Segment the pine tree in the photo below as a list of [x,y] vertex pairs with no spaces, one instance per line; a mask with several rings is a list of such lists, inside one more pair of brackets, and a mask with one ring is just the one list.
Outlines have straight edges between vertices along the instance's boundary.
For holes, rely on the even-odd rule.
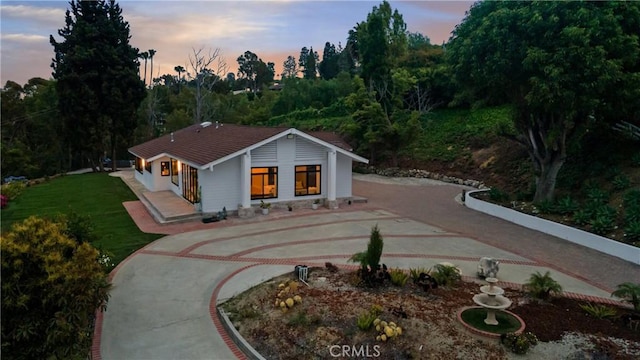
[[57,31],[62,40],[60,43],[50,36],[50,42],[54,48],[55,56],[51,65],[54,70],[53,76],[57,81],[56,89],[58,93],[60,115],[64,123],[64,138],[70,154],[77,154],[83,159],[88,159],[92,168],[96,169],[102,163],[98,161],[109,149],[113,158],[117,158],[117,148],[128,145],[136,125],[136,109],[145,96],[144,84],[139,77],[139,50],[129,45],[130,35],[129,24],[123,19],[121,7],[113,1],[72,1],[65,15],[65,27]]

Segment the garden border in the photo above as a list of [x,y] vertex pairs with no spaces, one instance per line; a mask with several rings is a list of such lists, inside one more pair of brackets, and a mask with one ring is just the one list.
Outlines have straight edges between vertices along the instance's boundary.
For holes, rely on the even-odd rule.
[[548,234],[622,259],[638,265],[640,265],[640,248],[629,245],[568,226],[513,210],[478,199],[471,196],[472,194],[486,191],[489,189],[473,190],[466,192],[463,197],[465,206],[471,209],[481,212],[503,219],[521,226]]

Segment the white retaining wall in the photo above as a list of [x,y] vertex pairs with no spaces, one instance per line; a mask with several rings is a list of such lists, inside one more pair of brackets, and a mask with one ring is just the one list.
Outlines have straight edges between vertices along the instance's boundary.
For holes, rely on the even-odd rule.
[[551,235],[625,260],[640,265],[640,248],[609,239],[601,236],[561,224],[530,215],[474,198],[471,194],[487,190],[476,190],[467,192],[465,198],[465,205],[469,208],[512,222],[519,225]]

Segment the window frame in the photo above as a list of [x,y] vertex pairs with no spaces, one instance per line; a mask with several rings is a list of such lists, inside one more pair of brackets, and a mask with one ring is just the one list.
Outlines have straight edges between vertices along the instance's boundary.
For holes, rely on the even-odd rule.
[[[251,179],[250,184],[251,182],[250,196],[251,200],[256,200],[271,199],[278,198],[279,189],[278,172],[278,166],[262,166],[258,167],[251,167],[250,175]],[[262,194],[258,195],[254,195],[253,188],[254,188],[253,183],[254,177],[262,177]],[[274,186],[274,192],[265,194],[264,191],[265,183],[270,186]],[[263,173],[254,173],[254,169],[264,169],[267,170]]]
[[[322,179],[322,164],[309,164],[307,165],[295,165],[294,170],[294,197],[315,196],[322,194],[322,189],[321,185]],[[299,188],[297,187],[298,177],[299,174],[306,174],[306,187]],[[318,189],[314,192],[310,193],[309,188],[313,188]],[[308,184],[312,183],[312,175],[313,177],[313,182],[315,182],[315,186],[311,186]],[[299,168],[304,168],[304,170],[299,170]],[[309,169],[313,167],[314,169]]]
[[150,173],[152,173],[152,162],[146,161],[145,162],[144,168],[145,170],[146,171]]
[[170,165],[171,181],[175,186],[179,186],[179,171],[178,160],[173,158],[170,158]]
[[170,174],[170,162],[168,161],[162,161],[160,162],[161,172],[161,176],[169,176]]

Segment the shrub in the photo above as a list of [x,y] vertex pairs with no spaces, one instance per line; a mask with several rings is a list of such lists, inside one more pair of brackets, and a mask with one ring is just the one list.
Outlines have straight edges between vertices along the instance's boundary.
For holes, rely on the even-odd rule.
[[380,233],[379,229],[376,224],[371,230],[370,239],[366,251],[364,252],[354,254],[350,259],[350,261],[355,262],[359,262],[363,270],[369,267],[374,270],[379,268],[379,263],[383,248],[383,239]]
[[640,152],[636,152],[631,158],[632,165],[636,167],[640,167]]
[[573,222],[578,225],[583,226],[587,224],[588,224],[591,219],[589,212],[583,209],[576,211],[573,215]]
[[633,306],[636,311],[640,311],[640,284],[635,284],[630,282],[626,282],[621,284],[617,285],[617,290],[612,292],[611,296],[616,296],[633,305]]
[[538,211],[543,214],[550,214],[554,212],[554,205],[553,201],[548,200],[544,200],[534,205],[540,210]]
[[511,333],[501,335],[501,343],[503,344],[515,354],[525,354],[530,348],[538,343],[538,339],[534,334],[530,332],[526,332],[518,335]]
[[382,312],[382,308],[378,305],[374,304],[369,311],[362,312],[355,321],[357,325],[360,330],[365,331],[369,330],[372,326],[375,320]]
[[421,267],[417,268],[411,268],[409,269],[409,273],[411,278],[414,283],[420,279],[420,275],[421,273],[428,274],[430,273],[430,269],[422,268],[424,267]]
[[533,297],[539,299],[544,300],[548,300],[552,294],[558,294],[562,292],[562,288],[560,284],[551,277],[548,270],[544,275],[537,271],[531,275],[529,279],[525,284],[525,289],[528,294]]
[[600,319],[608,318],[612,317],[616,315],[616,309],[603,305],[584,304],[580,304],[580,307],[589,315],[595,318]]
[[609,233],[614,230],[615,226],[615,218],[609,215],[605,214],[597,214],[595,218],[591,220],[590,224],[592,232],[599,235],[605,235]]
[[446,265],[442,264],[438,264],[434,266],[434,270],[430,275],[437,281],[438,285],[445,286],[453,285],[454,284],[461,279],[461,275],[458,269],[454,266]]
[[626,175],[622,174],[616,176],[615,177],[612,182],[614,190],[623,190],[629,187],[630,185],[630,180]]
[[624,219],[627,224],[640,221],[640,206],[629,206],[631,207],[626,207],[624,210],[625,215],[625,219]]
[[79,243],[83,243],[85,242],[92,243],[99,239],[95,229],[95,225],[90,216],[79,214],[72,210],[71,212],[65,215],[60,215],[55,221],[63,226],[63,231],[65,235]]
[[0,186],[0,193],[5,196],[11,201],[16,199],[17,197],[21,195],[26,187],[26,185],[24,182],[16,181],[8,184],[3,184],[5,185]]
[[587,194],[586,196],[589,203],[594,204],[602,205],[608,203],[609,199],[609,194],[603,190],[598,187],[593,187],[587,190]]
[[571,214],[575,212],[578,208],[579,207],[578,203],[574,200],[568,195],[557,201],[554,207],[554,209],[557,213],[565,215]]
[[640,220],[634,220],[636,221],[632,221],[625,227],[624,231],[625,230],[624,236],[626,240],[632,241],[636,241],[640,240]]
[[389,272],[392,284],[397,285],[395,286],[403,287],[406,283],[410,277],[406,272],[400,269],[391,269],[390,272]]
[[9,201],[8,197],[4,195],[0,195],[0,208],[3,209],[7,207],[8,205],[8,201]]
[[492,201],[499,202],[504,202],[509,201],[509,196],[507,193],[500,190],[496,188],[491,188],[488,193],[489,193],[489,197]]
[[91,345],[95,310],[100,309],[105,310],[110,286],[103,268],[97,261],[98,251],[87,243],[78,243],[65,235],[63,225],[35,217],[31,217],[20,223],[15,223],[10,231],[1,238],[2,290],[2,355],[8,358],[41,359],[85,358]]
[[625,207],[629,207],[640,206],[640,189],[632,189],[625,193],[625,194],[623,198],[623,203]]

